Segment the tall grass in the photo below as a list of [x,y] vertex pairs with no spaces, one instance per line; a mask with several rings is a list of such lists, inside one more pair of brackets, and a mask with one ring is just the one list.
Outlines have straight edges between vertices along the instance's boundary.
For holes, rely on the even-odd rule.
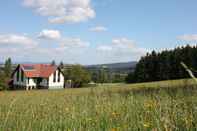
[[[21,131],[37,131],[42,130],[46,131],[53,130],[82,131],[90,131],[99,130],[114,131],[137,130],[171,131],[182,130],[197,130],[197,94],[196,87],[190,87],[178,88],[170,88],[160,89],[144,88],[140,90],[115,90],[106,88],[82,89],[73,89],[57,91],[33,91],[27,92],[23,91],[11,92],[0,92],[0,130],[5,131],[12,131],[16,130]],[[80,90],[86,90],[86,93],[80,93]]]

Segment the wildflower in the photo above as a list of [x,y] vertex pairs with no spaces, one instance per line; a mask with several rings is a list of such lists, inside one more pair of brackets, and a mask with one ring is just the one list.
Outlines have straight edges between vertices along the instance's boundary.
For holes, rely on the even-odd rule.
[[115,128],[112,128],[111,131],[119,131]]
[[69,109],[69,108],[65,108],[65,109],[68,113]]
[[156,101],[148,101],[144,103],[144,106],[148,108],[156,107],[157,105]]
[[150,123],[145,123],[142,125],[146,128],[149,128],[150,127]]
[[189,127],[191,126],[193,121],[192,117],[188,116],[190,117],[184,118],[186,126]]
[[117,118],[120,114],[116,112],[112,112],[112,117],[116,118],[116,116]]

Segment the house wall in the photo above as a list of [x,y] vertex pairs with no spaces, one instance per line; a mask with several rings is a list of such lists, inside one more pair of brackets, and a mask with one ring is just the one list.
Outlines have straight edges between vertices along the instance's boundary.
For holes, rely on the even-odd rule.
[[29,79],[29,85],[28,83],[28,79],[26,79],[27,83],[26,81],[27,84],[25,85],[29,86],[33,86],[36,87],[36,79],[30,78]]
[[41,81],[40,86],[42,86],[47,87],[48,85],[48,81],[47,83],[48,78],[43,78],[42,83]]
[[[27,76],[26,78],[24,74],[24,78],[22,82],[21,77],[21,75],[22,71],[20,67],[19,67],[18,71],[15,72],[13,78],[13,84],[16,86],[36,86],[36,80],[32,78],[29,78],[29,82],[28,84],[28,79]],[[19,70],[19,81],[17,81],[17,73]]]
[[[15,72],[13,79],[13,84],[19,86],[26,86],[26,77],[24,75],[24,80],[22,82],[21,77],[21,71],[22,73],[21,68],[19,68],[18,71]],[[19,70],[19,81],[17,81],[17,73]]]
[[54,76],[55,73],[51,74],[49,78],[49,89],[60,89],[64,88],[64,77],[62,73],[60,71],[60,82],[58,82],[58,74],[59,70],[56,70],[56,79],[54,83],[54,80],[53,82]]

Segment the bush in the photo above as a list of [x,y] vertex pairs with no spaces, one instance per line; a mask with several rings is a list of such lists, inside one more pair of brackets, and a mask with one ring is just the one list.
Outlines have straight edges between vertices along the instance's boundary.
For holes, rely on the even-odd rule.
[[90,82],[91,78],[90,77],[89,71],[88,73],[81,65],[75,65],[71,66],[68,70],[67,68],[64,72],[65,80],[72,80],[72,87],[81,87]]

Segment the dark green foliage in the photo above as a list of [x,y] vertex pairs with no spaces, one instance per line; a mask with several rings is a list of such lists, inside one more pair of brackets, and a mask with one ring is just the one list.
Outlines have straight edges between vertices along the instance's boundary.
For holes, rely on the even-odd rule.
[[144,82],[157,81],[174,79],[189,78],[189,77],[188,73],[184,70],[180,63],[181,62],[183,62],[194,71],[196,71],[197,69],[197,46],[193,46],[187,45],[188,46],[178,47],[173,50],[165,50],[161,52],[155,53],[157,52],[153,51],[149,54],[149,52],[146,56],[142,57],[138,63],[134,72],[129,74],[126,79],[126,82],[130,83],[139,82]]
[[12,65],[11,58],[9,58],[5,61],[4,72],[4,73],[6,77],[10,77],[12,70]]
[[99,79],[99,83],[107,83],[108,79],[107,72],[105,68],[101,68],[99,71],[98,75]]
[[55,60],[52,60],[51,65],[55,66],[56,64]]
[[129,73],[127,77],[125,79],[126,82],[129,83],[134,83],[135,81],[135,77],[133,72],[131,73]]
[[124,82],[126,75],[124,74],[119,73],[115,73],[113,76],[112,81],[112,83],[120,83]]
[[92,81],[94,81],[96,83],[120,83],[125,81],[126,73],[117,72],[117,71],[115,72],[108,68],[102,67],[99,68],[95,70],[90,71],[91,73],[91,77]]
[[64,63],[61,61],[59,65],[60,69],[63,69],[64,67]]
[[90,79],[90,74],[80,65],[74,65],[68,68],[64,71],[65,80],[67,81],[68,80],[72,80],[72,87],[81,87],[85,84],[89,83],[91,78]]
[[12,65],[11,58],[7,58],[9,59],[6,59],[3,70],[0,70],[0,90],[4,90],[8,89],[8,83],[10,79],[12,70]]
[[91,77],[92,81],[96,82],[97,83],[109,83],[110,79],[108,78],[110,77],[109,70],[106,68],[101,67],[101,68],[94,71],[91,71]]
[[9,79],[5,76],[4,72],[1,72],[0,70],[0,90],[3,90],[8,89],[8,84],[7,86],[6,80]]

